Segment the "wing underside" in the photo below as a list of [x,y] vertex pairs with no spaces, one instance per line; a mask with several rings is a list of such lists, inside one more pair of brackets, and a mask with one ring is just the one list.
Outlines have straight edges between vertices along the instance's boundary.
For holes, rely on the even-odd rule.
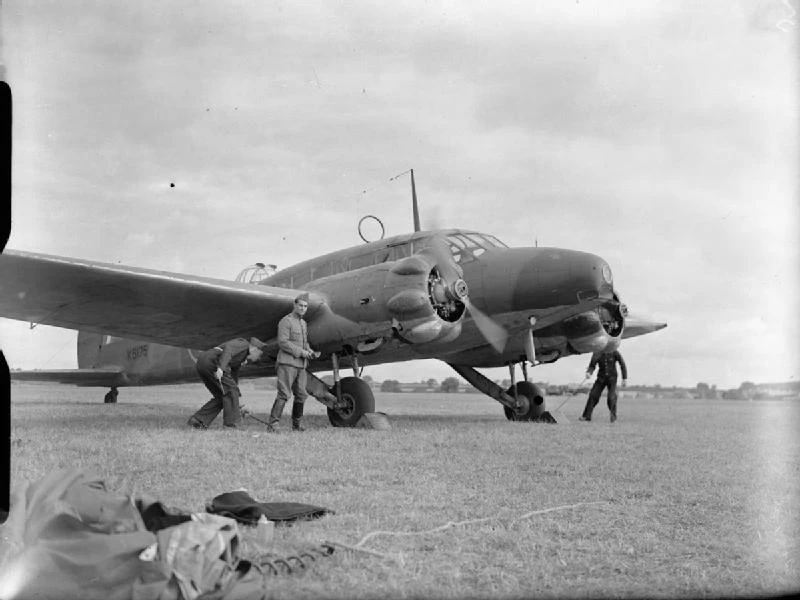
[[6,250],[0,257],[0,315],[8,318],[78,330],[88,331],[188,348],[205,349],[230,338],[254,335],[265,340],[275,337],[279,319],[291,310],[297,290],[241,283],[34,253]]

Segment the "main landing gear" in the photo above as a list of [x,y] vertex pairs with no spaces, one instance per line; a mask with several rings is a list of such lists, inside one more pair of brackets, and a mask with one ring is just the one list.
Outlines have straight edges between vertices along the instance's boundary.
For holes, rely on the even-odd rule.
[[373,413],[375,409],[375,399],[371,388],[360,376],[361,371],[355,352],[349,356],[355,376],[340,378],[338,353],[332,353],[331,358],[333,367],[334,385],[329,389],[322,381],[312,374],[308,374],[307,391],[328,408],[327,412],[330,423],[335,427],[354,427],[365,413]]
[[507,419],[511,421],[536,422],[544,422],[555,423],[555,420],[545,407],[544,394],[540,388],[533,383],[528,381],[527,364],[523,363],[523,372],[525,380],[520,382],[515,382],[515,363],[509,363],[511,385],[508,390],[504,390],[498,385],[484,376],[472,367],[452,364],[448,363],[451,367],[477,389],[501,403]]
[[104,403],[110,404],[113,403],[117,403],[118,391],[117,387],[111,387],[110,391],[104,395]]

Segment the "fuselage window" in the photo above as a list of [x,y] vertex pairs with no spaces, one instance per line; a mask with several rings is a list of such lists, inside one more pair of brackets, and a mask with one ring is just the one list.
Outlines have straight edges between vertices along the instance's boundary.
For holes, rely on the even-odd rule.
[[381,249],[375,252],[375,259],[374,264],[379,264],[385,262],[389,259],[391,253],[389,248],[384,248],[386,249]]
[[332,263],[327,263],[316,267],[313,271],[313,279],[317,279],[321,278],[326,277],[332,274]]
[[390,260],[396,261],[406,257],[410,256],[410,244],[402,244],[390,247],[391,253]]
[[305,270],[292,276],[292,286],[290,287],[297,288],[303,286],[311,281],[311,272],[310,268]]
[[342,260],[335,260],[330,263],[331,267],[331,274],[333,275],[346,272],[346,269]]
[[371,252],[369,253],[360,255],[360,256],[351,257],[349,261],[349,270],[354,270],[369,266],[373,264],[373,253]]

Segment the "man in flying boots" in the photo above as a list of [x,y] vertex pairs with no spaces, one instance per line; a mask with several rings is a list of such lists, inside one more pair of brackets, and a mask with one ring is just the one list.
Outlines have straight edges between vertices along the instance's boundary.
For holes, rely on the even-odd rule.
[[591,390],[580,421],[590,421],[593,410],[598,403],[604,388],[608,387],[607,402],[610,413],[610,420],[613,424],[617,419],[616,409],[617,401],[617,373],[616,364],[619,363],[623,378],[622,387],[626,387],[627,379],[627,369],[624,360],[619,352],[615,350],[610,352],[593,354],[586,375],[587,379],[591,377],[595,367],[599,365],[597,378]]
[[207,429],[221,410],[223,413],[223,426],[236,429],[240,424],[241,418],[239,402],[240,392],[238,386],[238,376],[240,367],[247,362],[255,362],[261,359],[265,344],[253,336],[250,340],[242,338],[232,339],[213,348],[199,353],[196,362],[196,371],[213,397],[189,418],[188,424],[197,429]]
[[308,345],[306,321],[303,319],[308,307],[307,295],[301,295],[295,298],[292,312],[281,319],[278,326],[278,342],[279,350],[276,362],[277,394],[270,415],[267,431],[272,432],[276,431],[275,426],[280,420],[284,407],[290,395],[294,395],[291,418],[293,431],[304,431],[301,422],[303,414],[304,403],[307,397],[306,386],[306,367],[309,359],[320,357],[320,353],[312,350]]

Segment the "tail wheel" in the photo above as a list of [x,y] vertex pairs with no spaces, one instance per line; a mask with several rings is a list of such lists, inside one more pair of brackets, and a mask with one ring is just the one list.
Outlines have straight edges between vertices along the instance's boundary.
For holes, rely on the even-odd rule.
[[[524,381],[516,383],[515,387],[516,391],[516,396],[519,401],[520,407],[515,410],[504,406],[504,411],[507,419],[511,421],[535,421],[541,417],[545,411],[544,393],[534,384],[529,382]],[[507,392],[509,395],[514,396],[514,389],[510,388]]]
[[118,391],[117,387],[112,387],[110,391],[104,396],[104,403],[117,403]]
[[375,408],[375,402],[372,390],[368,384],[358,377],[347,377],[340,380],[339,384],[341,391],[342,407],[335,409],[327,409],[329,421],[335,427],[354,427],[363,414],[374,412]]

